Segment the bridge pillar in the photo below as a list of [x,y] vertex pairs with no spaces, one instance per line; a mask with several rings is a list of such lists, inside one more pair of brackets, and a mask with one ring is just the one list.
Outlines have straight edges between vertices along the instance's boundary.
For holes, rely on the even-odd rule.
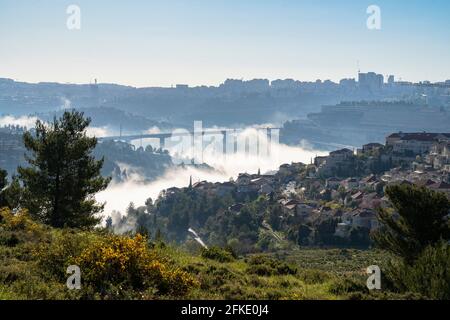
[[227,132],[228,131],[224,130],[222,132],[221,130],[222,136],[222,145],[223,143],[222,149],[223,155],[226,155],[227,151]]
[[260,145],[259,132],[260,132],[258,128],[257,131],[257,140],[256,153],[259,158],[260,155]]

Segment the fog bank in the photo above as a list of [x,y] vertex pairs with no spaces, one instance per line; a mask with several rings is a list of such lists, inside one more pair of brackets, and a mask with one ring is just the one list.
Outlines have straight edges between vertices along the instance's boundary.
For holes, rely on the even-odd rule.
[[[121,183],[113,183],[104,191],[97,195],[97,201],[106,202],[104,215],[109,216],[115,210],[124,213],[131,201],[137,206],[143,206],[146,199],[151,197],[154,201],[162,190],[172,187],[188,187],[191,175],[194,183],[205,180],[211,182],[224,182],[237,177],[240,172],[255,173],[259,170],[263,173],[273,170],[277,170],[284,163],[298,162],[309,163],[315,156],[327,154],[323,151],[313,150],[306,145],[299,147],[294,147],[272,142],[270,146],[270,153],[263,156],[255,154],[246,154],[244,147],[238,149],[237,153],[224,156],[217,150],[222,150],[222,146],[216,144],[220,139],[205,144],[201,155],[203,162],[216,169],[210,170],[187,165],[179,166],[169,169],[158,179],[149,183],[142,182],[137,176],[131,177],[128,181]],[[177,161],[192,159],[192,150],[181,150],[176,146],[168,149]],[[252,136],[259,135],[260,149],[267,147],[267,140],[265,136],[253,129],[244,130],[240,135],[251,140]]]

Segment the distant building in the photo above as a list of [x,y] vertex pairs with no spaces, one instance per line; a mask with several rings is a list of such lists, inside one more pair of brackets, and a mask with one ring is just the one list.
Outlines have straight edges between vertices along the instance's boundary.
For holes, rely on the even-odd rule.
[[359,187],[359,180],[355,178],[347,178],[341,182],[341,185],[347,190],[349,190],[354,189]]
[[319,156],[315,157],[314,161],[314,165],[317,167],[318,167],[324,163],[327,159],[329,157],[325,156]]
[[324,158],[320,157],[316,157],[314,161],[317,167],[317,173],[322,176],[327,176],[334,175],[333,172],[338,168],[348,168],[351,164],[351,160],[355,158],[353,150],[348,149],[343,149],[331,152],[328,156]]
[[366,228],[370,230],[375,230],[379,228],[379,224],[376,213],[373,210],[357,209],[352,213],[352,223],[353,227],[359,227]]
[[252,178],[250,174],[244,173],[240,173],[236,181],[239,187],[240,186],[249,185],[251,182]]
[[450,141],[443,141],[439,142],[435,142],[431,148],[431,152],[427,155],[426,160],[434,169],[439,169],[437,170],[444,169],[444,171],[446,167],[450,165]]
[[247,81],[232,79],[227,79],[224,83],[220,85],[220,88],[225,91],[234,93],[245,92],[262,92],[266,91],[270,89],[270,84],[269,80],[265,79],[255,79]]
[[261,92],[268,90],[270,88],[270,84],[269,80],[265,79],[254,79],[245,82],[245,87],[248,91]]
[[327,159],[327,161],[328,163],[333,162],[339,162],[343,161],[348,160],[354,156],[354,154],[352,150],[345,148],[343,149],[338,150],[331,152],[330,152],[329,156]]
[[329,188],[334,189],[338,188],[341,182],[341,180],[335,177],[331,177],[331,178],[326,179],[326,187]]
[[389,135],[386,139],[386,146],[392,147],[394,153],[401,154],[410,154],[410,156],[421,155],[430,152],[433,145],[437,142],[441,142],[450,141],[450,133],[429,133],[425,132],[417,133],[406,133],[400,132]]
[[293,89],[299,87],[299,83],[296,81],[292,79],[288,79],[282,80],[278,79],[271,82],[270,86],[274,89]]
[[359,73],[358,76],[358,85],[361,89],[366,90],[372,92],[380,91],[382,88],[384,82],[384,78],[383,75],[374,73],[375,72],[370,72],[366,73]]
[[353,78],[349,79],[341,79],[339,83],[339,85],[340,85],[347,88],[355,88],[357,85],[356,80]]
[[384,145],[379,143],[371,143],[363,145],[362,150],[363,153],[366,153],[381,149],[382,147],[383,149]]

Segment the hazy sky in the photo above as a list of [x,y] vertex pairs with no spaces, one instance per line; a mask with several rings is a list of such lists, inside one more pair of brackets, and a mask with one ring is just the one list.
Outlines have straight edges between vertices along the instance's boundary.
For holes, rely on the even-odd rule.
[[[415,81],[423,80],[440,81],[450,78],[450,1],[446,0],[339,0],[163,0],[159,1],[77,0],[0,0],[0,76],[29,82],[48,81],[86,83],[96,77],[101,82],[110,82],[140,86],[168,86],[179,83],[216,85],[228,78],[292,78],[301,80],[330,79],[336,81],[344,77],[356,77],[358,59],[362,71],[375,71],[385,75],[393,74],[406,80]],[[66,28],[67,6],[77,4],[81,10],[81,30],[71,31]],[[370,30],[366,27],[367,7],[376,3],[381,9],[381,30]]]

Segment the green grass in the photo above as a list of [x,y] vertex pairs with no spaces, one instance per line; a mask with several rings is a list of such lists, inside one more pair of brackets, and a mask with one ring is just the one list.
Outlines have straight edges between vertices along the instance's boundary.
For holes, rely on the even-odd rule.
[[248,258],[241,258],[231,262],[223,263],[193,255],[174,247],[167,247],[163,249],[168,258],[185,270],[197,275],[201,283],[200,287],[191,292],[187,298],[196,299],[282,299],[297,300],[312,299],[329,300],[344,299],[348,297],[347,292],[336,294],[331,291],[332,286],[343,279],[351,278],[359,282],[360,286],[364,286],[365,280],[365,268],[371,264],[386,260],[386,256],[382,252],[372,251],[349,250],[343,253],[337,249],[303,249],[277,254],[267,254],[268,257],[279,256],[281,259],[297,266],[299,271],[294,275],[280,275],[260,276],[248,273]]

